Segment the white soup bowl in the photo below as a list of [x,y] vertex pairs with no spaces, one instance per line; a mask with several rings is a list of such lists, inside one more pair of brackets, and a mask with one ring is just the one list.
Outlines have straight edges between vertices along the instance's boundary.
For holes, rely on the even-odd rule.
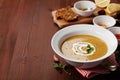
[[[53,37],[52,36],[51,44],[52,48],[55,52],[55,53],[61,57],[67,61],[65,62],[67,62],[75,67],[83,68],[85,69],[94,67],[101,63],[102,61],[111,55],[112,55],[115,50],[116,50],[118,43],[116,38],[112,32],[108,30],[101,27],[93,26],[95,25],[83,24],[80,24],[76,25],[72,25],[62,29],[55,33]],[[93,60],[83,61],[70,58],[66,56],[61,52],[60,47],[63,41],[68,38],[75,35],[79,35],[77,34],[86,34],[90,35],[95,36],[103,40],[106,44],[108,48],[108,49],[107,53],[103,56],[99,58]]]

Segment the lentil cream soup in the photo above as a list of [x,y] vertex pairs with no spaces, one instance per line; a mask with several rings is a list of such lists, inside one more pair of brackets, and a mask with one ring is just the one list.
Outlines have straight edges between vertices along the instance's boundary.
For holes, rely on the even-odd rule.
[[68,38],[64,41],[63,42],[61,46],[61,50],[64,55],[77,60],[86,60],[84,61],[88,60],[91,60],[99,58],[103,56],[107,53],[107,47],[106,43],[102,40],[94,36],[81,34],[80,35],[76,35]]

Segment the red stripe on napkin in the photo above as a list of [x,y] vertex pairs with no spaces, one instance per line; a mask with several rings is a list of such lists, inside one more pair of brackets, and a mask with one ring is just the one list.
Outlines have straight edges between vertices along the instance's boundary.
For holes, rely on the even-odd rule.
[[118,67],[118,65],[115,59],[115,55],[114,54],[112,55],[103,61],[102,64],[99,65],[93,68],[89,69],[81,69],[78,67],[76,67],[76,70],[85,77],[88,78],[90,78],[100,74],[106,74],[110,73],[109,69],[107,69],[107,66],[112,65],[117,65]]

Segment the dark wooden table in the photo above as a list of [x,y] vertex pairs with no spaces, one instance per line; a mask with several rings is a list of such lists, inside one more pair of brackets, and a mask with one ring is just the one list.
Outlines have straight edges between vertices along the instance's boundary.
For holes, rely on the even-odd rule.
[[[0,0],[0,80],[85,80],[87,79],[83,77],[73,68],[75,67],[71,67],[72,75],[70,76],[66,74],[63,72],[62,74],[57,71],[57,70],[53,68],[53,54],[55,54],[52,49],[50,44],[51,42],[51,38],[55,32],[59,30],[59,28],[53,22],[51,14],[51,10],[54,10],[60,8],[65,7],[69,5],[73,5],[73,3],[79,0]],[[115,71],[117,72],[112,72],[111,74],[105,75],[99,75],[93,78],[89,79],[90,80],[120,80],[120,71]],[[65,64],[64,60],[60,58],[61,63]],[[112,2],[120,2],[120,0],[112,0]]]

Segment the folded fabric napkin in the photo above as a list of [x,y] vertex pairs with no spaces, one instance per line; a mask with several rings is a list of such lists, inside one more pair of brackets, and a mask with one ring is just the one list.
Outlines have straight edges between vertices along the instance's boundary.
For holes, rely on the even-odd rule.
[[99,65],[93,68],[87,69],[82,69],[78,67],[75,67],[77,71],[85,77],[88,78],[90,78],[100,74],[106,74],[110,73],[110,69],[109,71],[108,66],[113,65],[117,65],[118,67],[118,65],[115,59],[115,55],[114,54],[112,55],[106,59]]

